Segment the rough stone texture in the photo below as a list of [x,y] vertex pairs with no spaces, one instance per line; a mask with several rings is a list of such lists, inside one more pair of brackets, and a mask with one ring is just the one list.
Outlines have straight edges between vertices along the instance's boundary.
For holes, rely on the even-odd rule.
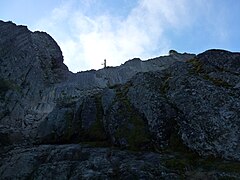
[[181,111],[184,116],[183,120],[178,122],[180,129],[180,133],[184,142],[191,148],[203,155],[213,155],[226,158],[236,159],[240,160],[240,153],[238,145],[240,140],[239,131],[240,116],[239,105],[240,99],[229,94],[229,92],[223,88],[217,86],[202,78],[194,76],[185,76],[174,78],[169,81],[169,91],[167,95],[171,102]]
[[169,78],[166,74],[155,73],[150,72],[148,73],[140,74],[135,77],[131,80],[131,85],[128,92],[128,96],[131,102],[138,110],[138,111],[143,113],[147,121],[148,128],[152,135],[152,139],[155,141],[155,145],[162,147],[166,147],[168,145],[168,141],[172,132],[174,128],[175,119],[178,117],[177,112],[171,104],[167,100],[164,95],[165,87],[165,83]]
[[[208,51],[198,56],[194,59],[187,63],[182,62],[176,63],[169,68],[161,72],[150,72],[138,75],[131,80],[132,84],[129,89],[128,94],[132,103],[139,111],[144,113],[145,118],[147,119],[149,131],[153,133],[158,145],[161,147],[168,145],[172,133],[176,128],[184,144],[201,155],[206,156],[210,155],[227,159],[240,160],[240,151],[239,147],[240,137],[239,130],[240,126],[240,105],[239,90],[235,87],[238,82],[237,66],[240,60],[240,54],[236,53],[232,54],[225,51],[219,51],[213,50],[214,53]],[[230,62],[227,62],[225,67],[214,69],[211,63],[207,64],[206,59],[202,59],[205,53],[208,54],[208,60],[217,58],[219,52],[224,57],[226,56],[230,59],[235,59],[231,62],[236,66],[232,66]],[[223,77],[227,73],[232,74],[236,77],[235,84],[230,85],[222,79],[215,79],[210,76],[213,73],[219,73],[218,78]]]
[[[17,147],[10,150],[3,156],[1,156],[2,160],[0,164],[0,175],[1,179],[84,179],[170,179],[198,179],[238,178],[240,174],[237,168],[229,173],[227,169],[233,167],[238,164],[230,164],[230,162],[213,162],[201,161],[197,164],[186,162],[186,157],[180,157],[176,154],[168,154],[162,155],[157,153],[135,152],[136,153],[108,148],[92,148],[86,145],[71,144],[67,145],[45,145],[30,147]],[[209,168],[209,164],[215,167],[213,168]]]
[[[240,100],[239,96],[240,90],[234,86],[240,81],[239,70],[240,54],[217,50],[211,50],[197,56],[194,60],[190,61],[193,67],[182,65],[175,66],[168,72],[175,72],[175,76],[168,81],[169,91],[166,93],[168,98],[183,114],[186,120],[179,122],[182,139],[188,146],[203,155],[211,155],[232,159],[240,160],[240,146],[239,148],[240,136],[239,132],[240,124]],[[187,73],[182,73],[182,71],[174,70],[184,68],[190,71]],[[213,74],[218,75],[214,77]]]
[[63,63],[63,58],[61,50],[56,43],[47,33],[41,32],[32,32],[28,30],[26,26],[18,26],[11,22],[6,22],[0,21],[0,73],[1,91],[0,106],[0,124],[9,127],[20,128],[27,137],[31,130],[32,139],[38,126],[53,110],[57,106],[57,102],[61,101],[70,102],[81,101],[84,96],[95,89],[104,88],[116,84],[122,84],[126,82],[134,75],[139,72],[155,71],[167,68],[176,61],[185,61],[196,56],[192,54],[176,54],[164,57],[161,57],[146,61],[142,61],[135,58],[118,67],[109,67],[96,71],[95,70],[74,74],[68,71],[67,67]]
[[31,32],[24,26],[17,26],[9,21],[7,23],[0,21],[0,69],[1,83],[5,84],[5,93],[1,94],[0,105],[0,121],[1,125],[5,125],[6,127],[10,127],[22,129],[26,129],[27,131],[25,135],[28,136],[29,130],[33,128],[33,124],[35,120],[38,121],[44,118],[47,113],[51,112],[53,104],[53,102],[46,103],[43,95],[46,87],[50,87],[55,83],[60,82],[65,78],[64,74],[68,74],[68,68],[63,63],[63,57],[60,49],[56,43],[48,34],[41,32]]
[[[240,53],[234,53],[222,50],[209,50],[196,56],[192,54],[181,54],[171,49],[170,55],[143,61],[137,58],[130,60],[118,67],[109,67],[96,71],[94,70],[72,74],[64,64],[61,51],[57,44],[47,33],[30,31],[24,26],[18,26],[10,22],[0,21],[0,179],[114,179],[118,178],[123,179],[172,179],[187,178],[191,179],[222,178],[239,178],[240,165]],[[90,147],[71,143],[88,143],[94,147]],[[95,148],[98,146],[108,146],[108,148]],[[123,151],[111,148],[120,147]],[[136,152],[128,152],[127,149],[131,150]]]
[[86,93],[84,97],[77,99],[79,100],[72,99],[68,101],[59,101],[56,106],[51,113],[49,113],[47,117],[39,124],[36,134],[36,138],[38,143],[67,143],[84,141],[95,140],[105,140],[106,138],[105,132],[103,132],[103,111],[101,102],[101,98],[98,94],[102,91],[96,91],[88,95]]
[[[138,149],[144,150],[148,149],[151,141],[150,136],[148,130],[147,124],[144,118],[131,104],[126,94],[128,89],[128,84],[114,88],[115,92],[109,91],[103,95],[103,104],[107,104],[105,108],[104,115],[104,120],[103,120],[106,133],[107,133],[110,138],[111,142],[115,145],[119,146],[122,148],[128,148],[134,150]],[[106,96],[110,97],[106,103]],[[110,96],[115,95],[114,98]]]

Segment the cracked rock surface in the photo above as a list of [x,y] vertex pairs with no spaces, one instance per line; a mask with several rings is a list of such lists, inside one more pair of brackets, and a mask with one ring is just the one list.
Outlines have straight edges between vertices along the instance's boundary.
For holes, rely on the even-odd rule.
[[73,74],[63,62],[62,52],[56,42],[45,32],[31,32],[24,26],[18,26],[11,22],[0,21],[0,179],[147,179],[203,179],[240,178],[240,54],[222,50],[209,50],[197,55],[177,52],[172,50],[169,56],[163,56],[143,61],[138,58],[130,60],[118,67],[107,67],[96,71],[92,70]]

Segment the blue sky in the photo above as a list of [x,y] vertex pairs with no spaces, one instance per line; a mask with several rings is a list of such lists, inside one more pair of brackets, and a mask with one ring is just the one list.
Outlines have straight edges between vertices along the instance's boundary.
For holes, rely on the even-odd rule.
[[33,0],[0,0],[0,19],[6,21],[12,21],[18,24],[27,25],[29,29],[33,31],[38,30],[47,32],[57,41],[63,52],[65,64],[74,72],[85,70],[102,68],[101,64],[105,58],[109,66],[114,66],[122,64],[127,60],[135,57],[139,57],[145,59],[167,54],[170,49],[174,49],[181,52],[199,53],[211,48],[219,48],[234,51],[239,51],[240,35],[240,0],[132,0],[43,0],[39,1]]

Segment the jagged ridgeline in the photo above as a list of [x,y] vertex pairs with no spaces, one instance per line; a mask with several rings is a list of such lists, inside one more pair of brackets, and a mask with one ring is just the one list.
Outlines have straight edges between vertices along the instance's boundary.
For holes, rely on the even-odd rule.
[[62,53],[56,42],[46,32],[30,32],[26,26],[18,26],[11,22],[0,21],[0,179],[112,179],[116,178],[125,179],[133,178],[142,179],[216,178],[236,178],[240,176],[240,54],[223,50],[209,50],[197,55],[170,50],[168,56],[163,56],[143,61],[137,57],[117,67],[107,67],[102,69],[76,73],[70,72],[64,63]]

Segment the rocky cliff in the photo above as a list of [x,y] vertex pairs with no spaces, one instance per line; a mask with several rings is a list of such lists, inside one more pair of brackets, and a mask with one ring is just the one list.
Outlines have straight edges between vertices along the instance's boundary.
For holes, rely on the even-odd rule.
[[0,157],[0,179],[96,179],[112,179],[116,178],[125,179],[134,178],[141,179],[218,178],[236,178],[240,176],[240,70],[240,53],[235,53],[222,50],[209,50],[197,55],[171,51],[169,55],[143,61],[137,58],[130,60],[118,67],[108,67],[97,71],[93,70],[74,74],[70,72],[63,62],[63,57],[60,49],[56,42],[45,32],[31,32],[24,26],[18,26],[11,22],[0,21]]

